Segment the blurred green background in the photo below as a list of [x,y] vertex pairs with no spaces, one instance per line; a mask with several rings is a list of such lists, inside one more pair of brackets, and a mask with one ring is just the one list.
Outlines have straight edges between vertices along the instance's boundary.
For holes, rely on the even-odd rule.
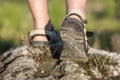
[[[106,50],[113,51],[119,51],[120,47],[119,48],[120,42],[119,43],[120,37],[119,35],[120,31],[120,0],[88,0],[86,8],[87,14],[88,24],[85,26],[88,28],[86,29],[94,32],[94,36],[91,38],[89,38],[90,44],[92,47]],[[29,10],[28,4],[27,4],[26,0],[0,0],[0,53],[2,53],[11,48],[19,45],[22,44],[21,35],[25,35],[30,31],[33,29],[33,22],[31,14]],[[49,9],[50,15],[52,22],[57,30],[59,31],[60,25],[65,15],[65,0],[49,0]],[[115,40],[118,40],[118,43],[116,43],[117,41]],[[119,49],[116,49],[117,48]]]

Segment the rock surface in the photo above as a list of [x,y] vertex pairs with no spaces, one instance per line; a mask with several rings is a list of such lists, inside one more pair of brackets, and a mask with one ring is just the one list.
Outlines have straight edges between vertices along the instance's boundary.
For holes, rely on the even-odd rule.
[[63,61],[53,57],[49,49],[49,47],[35,48],[33,48],[27,45],[23,45],[13,49],[12,49],[4,53],[0,58],[0,80],[120,80],[120,54],[116,53],[109,52],[107,51],[90,48],[88,54],[88,62],[84,62],[68,61],[70,60]]

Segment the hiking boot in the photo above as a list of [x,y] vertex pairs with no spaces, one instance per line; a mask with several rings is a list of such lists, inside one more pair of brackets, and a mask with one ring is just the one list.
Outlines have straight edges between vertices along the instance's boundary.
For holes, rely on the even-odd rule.
[[[31,31],[29,35],[31,38],[30,45],[35,48],[43,47],[48,46],[49,46],[51,51],[53,55],[54,58],[57,54],[57,58],[59,54],[60,56],[60,52],[62,49],[62,45],[63,47],[62,41],[60,40],[56,30],[52,27],[52,29],[50,30],[43,30],[39,29]],[[46,36],[48,40],[49,41],[35,41],[32,39],[36,36]]]
[[[63,41],[64,46],[60,57],[61,60],[66,60],[79,61],[77,62],[81,61],[86,62],[88,61],[87,55],[86,55],[88,51],[88,46],[86,34],[86,30],[84,26],[86,22],[86,20],[82,20],[84,19],[78,14],[76,13],[72,13],[68,15],[67,15],[62,24],[60,30],[60,34]],[[79,19],[79,20],[75,18],[71,18],[68,16],[72,16],[70,15],[74,15],[78,17]]]

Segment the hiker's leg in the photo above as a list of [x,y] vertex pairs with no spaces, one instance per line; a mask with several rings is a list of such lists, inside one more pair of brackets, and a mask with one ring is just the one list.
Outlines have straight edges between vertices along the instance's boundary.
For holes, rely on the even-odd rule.
[[[66,0],[66,12],[68,13],[74,10],[80,11],[81,13],[81,15],[80,16],[85,18],[85,10],[86,4],[86,0]],[[73,14],[72,16],[69,17],[75,17]],[[78,17],[76,17],[76,18],[77,18]]]
[[86,0],[66,0],[66,10],[67,14],[61,25],[60,32],[62,40],[64,44],[64,45],[61,55],[60,59],[63,60],[81,61],[82,61],[86,62],[88,59],[86,54],[88,50],[86,37],[86,33],[84,25],[85,15],[85,10]]
[[[50,26],[48,25],[52,25],[51,24],[49,20],[50,20],[48,12],[48,2],[47,1],[49,0],[27,0],[32,14],[34,22],[34,29],[45,29],[45,27],[49,28]],[[44,36],[36,36],[36,38],[35,36],[33,40],[42,41],[47,41],[47,38]]]
[[[68,16],[70,13],[77,13],[80,17],[81,15],[81,17],[86,23],[86,4],[87,0],[66,0],[66,12]],[[68,17],[73,18],[75,18],[79,20],[81,19],[79,17],[75,15],[72,15]],[[85,34],[86,34],[86,29],[84,26],[84,30]],[[85,37],[86,39],[87,41],[87,37]],[[86,41],[86,45],[87,47],[87,43]],[[85,35],[85,36],[86,36],[86,35]]]

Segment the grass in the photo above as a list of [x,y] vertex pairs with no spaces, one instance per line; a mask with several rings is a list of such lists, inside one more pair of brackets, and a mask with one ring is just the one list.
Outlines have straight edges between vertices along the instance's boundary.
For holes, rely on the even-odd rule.
[[[33,22],[32,17],[27,4],[26,0],[22,0],[18,1],[14,0],[11,1],[7,0],[0,0],[0,53],[2,53],[5,51],[22,43],[21,40],[21,35],[25,35],[30,31],[33,29]],[[114,4],[113,0],[105,0],[107,1],[101,0],[90,0],[92,1],[88,1],[87,8],[87,14],[88,24],[86,25],[88,30],[95,32],[95,33],[94,37],[89,39],[90,41],[90,45],[93,46],[94,42],[96,36],[98,36],[100,41],[100,48],[102,49],[111,50],[112,48],[110,41],[111,35],[115,34],[120,32],[120,25],[118,20],[114,17],[115,15],[115,2]],[[59,31],[60,25],[63,19],[64,19],[65,13],[65,0],[49,0],[49,9],[51,20],[57,30]],[[98,7],[97,9],[94,7]],[[99,5],[101,6],[98,6]]]
[[[88,55],[88,62],[86,63],[82,62],[84,63],[79,62],[81,63],[78,62],[78,63],[81,67],[85,69],[86,73],[85,74],[92,77],[92,79],[90,80],[109,80],[110,78],[109,73],[110,75],[110,66],[114,66],[113,67],[118,65],[118,63],[114,60],[112,58],[101,55],[97,54],[99,55],[93,55],[95,54],[91,55]],[[101,78],[96,78],[99,77]],[[99,76],[98,74],[99,72]],[[115,78],[114,80],[116,80]]]

